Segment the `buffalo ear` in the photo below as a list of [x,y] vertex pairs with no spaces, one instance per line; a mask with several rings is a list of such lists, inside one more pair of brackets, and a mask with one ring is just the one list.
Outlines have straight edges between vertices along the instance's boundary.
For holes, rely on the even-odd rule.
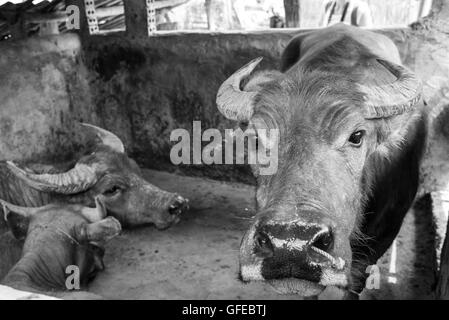
[[[0,200],[3,208],[4,219],[15,238],[19,240],[24,240],[26,237],[31,216],[31,214],[25,214],[21,211],[22,207],[17,207],[10,204],[4,201]],[[18,208],[20,210],[13,210]]]
[[116,219],[109,216],[101,220],[91,223],[85,223],[79,226],[77,230],[76,235],[77,240],[81,243],[89,242],[98,243],[104,243],[116,236],[121,232],[121,226],[120,222]]
[[7,220],[7,224],[12,233],[17,240],[24,240],[26,237],[28,230],[29,223],[30,217],[26,217],[19,215],[21,214],[14,213],[10,213]]
[[81,210],[81,214],[91,223],[99,221],[105,218],[107,214],[106,206],[99,196],[96,196],[94,200],[95,202],[95,208],[85,207],[84,206]]

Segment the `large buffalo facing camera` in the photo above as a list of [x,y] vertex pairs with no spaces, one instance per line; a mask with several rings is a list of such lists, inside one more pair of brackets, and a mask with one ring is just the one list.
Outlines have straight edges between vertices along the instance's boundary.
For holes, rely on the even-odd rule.
[[367,266],[375,263],[386,251],[399,231],[404,216],[413,202],[418,186],[419,164],[426,140],[426,111],[421,96],[421,83],[412,72],[401,64],[397,48],[392,41],[382,35],[342,24],[300,35],[288,44],[282,56],[282,72],[274,71],[251,73],[261,59],[255,60],[238,71],[222,84],[217,95],[217,105],[223,115],[230,119],[247,123],[255,129],[279,129],[278,169],[275,174],[258,177],[256,218],[242,240],[240,251],[240,274],[243,281],[267,281],[280,291],[308,296],[319,294],[326,286],[337,286],[357,294],[363,289]]

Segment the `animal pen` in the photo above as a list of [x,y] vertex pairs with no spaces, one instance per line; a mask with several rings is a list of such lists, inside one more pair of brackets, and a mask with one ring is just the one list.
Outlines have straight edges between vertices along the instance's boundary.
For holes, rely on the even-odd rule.
[[[0,222],[0,299],[75,299],[155,299],[300,300],[307,296],[328,299],[358,298],[365,299],[449,299],[449,239],[446,235],[449,210],[449,0],[348,1],[343,13],[362,2],[370,11],[371,25],[323,28],[326,2],[338,8],[339,1],[285,0],[248,1],[232,0],[29,0],[0,3],[0,198],[6,222]],[[309,143],[325,120],[296,111],[263,118],[270,103],[285,111],[323,84],[306,72],[327,63],[342,63],[331,71],[339,73],[356,66],[370,71],[345,82],[338,77],[320,93],[320,97],[358,88],[348,101],[366,103],[377,116],[363,114],[361,124],[389,122],[377,129],[395,131],[376,152],[388,154],[395,148],[406,151],[406,139],[394,130],[404,124],[391,121],[420,106],[425,110],[427,138],[417,170],[409,169],[398,183],[408,186],[416,173],[418,189],[410,194],[384,188],[392,192],[381,196],[391,208],[409,196],[409,206],[399,206],[408,213],[396,221],[398,228],[377,260],[364,269],[363,290],[351,289],[349,264],[357,265],[356,254],[350,259],[353,233],[345,235],[345,222],[308,215],[311,210],[336,211],[370,204],[371,193],[361,196],[368,161],[357,152],[369,152],[369,127],[350,131],[345,145],[354,147],[345,159],[358,179],[347,178],[344,163],[329,164],[331,156],[342,154],[320,144],[327,156],[315,157],[318,148],[305,157],[285,140]],[[98,258],[92,247],[105,253],[95,276],[81,270],[81,287],[38,290],[32,286],[16,286],[11,274],[36,245],[39,236],[30,233],[56,221],[52,218],[41,222],[36,219],[52,216],[57,210],[77,217],[67,231],[57,224],[58,236],[78,243],[86,242],[86,262]],[[370,51],[377,59],[360,62],[368,44],[357,33],[374,31],[380,44]],[[333,59],[340,46],[318,47],[331,39],[333,30],[346,39],[347,56]],[[412,90],[415,95],[404,103],[381,101],[381,89],[400,100]],[[294,180],[291,167],[316,173],[304,186],[306,173]],[[336,141],[340,131],[324,132],[318,141]],[[290,124],[292,118],[310,128],[308,135]],[[307,80],[308,90],[292,82],[292,75]],[[276,171],[263,173],[266,164],[276,158]],[[378,85],[373,102],[367,101],[370,91],[361,89]],[[407,93],[398,93],[394,86],[405,80]],[[420,151],[415,148],[403,158],[420,158]],[[284,218],[293,209],[301,223]],[[284,278],[299,278],[298,282],[275,285]],[[317,185],[317,175],[327,170],[331,171]],[[367,236],[365,246],[383,241]],[[285,268],[282,260],[266,263],[291,254]],[[343,184],[325,190],[332,179]],[[62,275],[66,284],[73,279],[68,271]],[[282,236],[270,229],[274,224],[283,230]],[[388,167],[388,156],[377,160]],[[349,225],[356,229],[358,224],[347,217]],[[305,163],[292,164],[293,155]],[[373,77],[392,80],[385,84]],[[337,105],[337,97],[325,105]],[[44,254],[59,254],[62,248]],[[299,198],[308,203],[303,210]],[[371,211],[379,209],[375,200]],[[364,215],[373,215],[365,207]],[[303,269],[301,263],[313,265]]]

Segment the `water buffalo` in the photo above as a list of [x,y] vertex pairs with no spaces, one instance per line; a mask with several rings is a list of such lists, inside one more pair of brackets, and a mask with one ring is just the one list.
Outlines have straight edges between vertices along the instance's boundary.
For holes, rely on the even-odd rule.
[[148,182],[143,178],[139,168],[135,162],[127,156],[122,142],[117,136],[105,130],[89,124],[82,124],[83,127],[95,132],[100,141],[94,148],[76,162],[64,165],[62,170],[52,166],[30,165],[28,169],[23,169],[12,162],[0,163],[0,197],[17,205],[37,207],[56,201],[61,201],[92,206],[97,195],[105,204],[109,214],[115,217],[125,226],[134,226],[151,223],[161,230],[179,221],[181,213],[187,210],[189,201],[175,193],[166,192]]
[[[68,294],[67,289],[82,289],[104,267],[102,258],[104,254],[103,244],[121,232],[121,224],[114,217],[106,217],[106,209],[98,196],[95,200],[97,207],[91,208],[73,204],[50,204],[40,207],[19,207],[2,200],[0,202],[3,206],[6,221],[15,237],[24,241],[23,251],[20,259],[0,283],[16,289],[68,298],[92,298],[88,293],[78,291]],[[66,278],[73,273],[73,280]]]
[[281,71],[252,72],[261,59],[253,61],[232,75],[221,86],[217,95],[217,104],[221,113],[229,119],[244,122],[256,130],[270,128],[278,129],[278,170],[274,175],[257,176],[257,215],[243,239],[240,248],[240,276],[243,281],[265,280],[282,292],[316,297],[326,286],[336,286],[347,289],[349,296],[360,293],[364,286],[367,266],[375,263],[388,249],[399,230],[404,217],[413,202],[418,186],[419,166],[426,141],[426,107],[421,97],[422,85],[413,72],[402,65],[397,48],[391,40],[383,35],[349,26],[339,25],[302,34],[292,39],[283,53]]

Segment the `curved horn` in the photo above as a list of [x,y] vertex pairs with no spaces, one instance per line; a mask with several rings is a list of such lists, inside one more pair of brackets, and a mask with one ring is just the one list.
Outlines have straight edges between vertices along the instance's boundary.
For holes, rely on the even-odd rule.
[[24,217],[30,217],[34,215],[39,211],[48,206],[38,207],[25,207],[14,205],[8,202],[1,199],[0,198],[0,203],[2,206],[4,214],[4,220],[7,221],[8,215],[10,211],[14,212]]
[[258,92],[246,92],[241,90],[240,87],[242,80],[251,74],[251,73],[263,58],[260,57],[253,60],[230,76],[220,87],[218,91],[216,101],[219,111],[228,119],[240,121],[246,121],[250,119],[253,113],[254,105],[254,98]]
[[360,85],[361,90],[365,95],[367,106],[365,118],[370,119],[389,117],[394,115],[398,115],[412,110],[419,100],[420,100],[422,92],[422,83],[413,72],[404,67],[382,59],[377,59],[377,61],[389,70],[393,75],[397,77],[397,79],[394,83],[378,86],[370,86]]
[[64,173],[54,174],[36,174],[28,172],[18,167],[11,161],[7,161],[7,165],[13,174],[24,181],[30,186],[35,189],[46,192],[53,192],[65,194],[75,194],[87,190],[97,182],[97,175],[95,171],[95,167],[89,166],[85,164],[76,164],[75,167]]
[[95,198],[95,204],[96,204],[95,208],[85,207],[84,206],[81,210],[81,214],[91,223],[99,221],[105,218],[107,213],[106,210],[104,203],[100,200],[98,196],[96,197]]
[[123,144],[121,140],[114,134],[106,130],[90,124],[84,123],[80,124],[91,129],[96,133],[98,138],[100,138],[103,144],[108,146],[110,147],[115,151],[120,153],[124,153],[125,149]]

